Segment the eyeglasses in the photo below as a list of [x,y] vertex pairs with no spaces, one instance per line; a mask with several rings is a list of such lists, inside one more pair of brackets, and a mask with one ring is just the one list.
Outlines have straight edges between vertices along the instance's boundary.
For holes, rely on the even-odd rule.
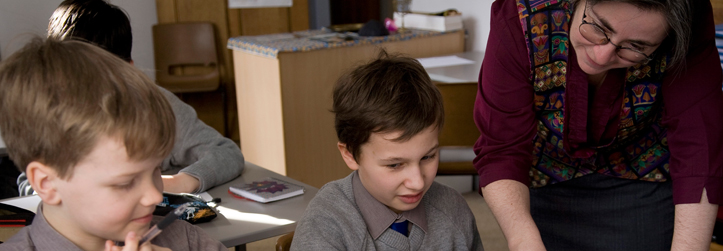
[[582,22],[579,27],[580,34],[587,40],[592,43],[598,45],[603,45],[609,43],[615,46],[617,55],[623,59],[632,62],[645,64],[652,60],[652,55],[647,55],[640,50],[635,48],[636,46],[628,42],[624,42],[619,45],[612,43],[609,37],[599,25],[585,21],[586,17],[587,3],[583,11]]

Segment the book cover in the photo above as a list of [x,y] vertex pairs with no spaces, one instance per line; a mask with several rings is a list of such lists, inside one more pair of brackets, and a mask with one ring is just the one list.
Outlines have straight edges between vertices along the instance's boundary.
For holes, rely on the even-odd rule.
[[229,187],[229,191],[235,194],[245,198],[264,203],[280,200],[303,194],[305,190],[301,186],[270,177],[268,177],[263,179],[257,180],[247,183],[233,185]]

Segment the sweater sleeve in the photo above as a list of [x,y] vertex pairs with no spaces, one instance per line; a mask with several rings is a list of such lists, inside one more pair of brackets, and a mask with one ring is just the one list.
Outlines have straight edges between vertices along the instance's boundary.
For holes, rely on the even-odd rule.
[[163,171],[181,168],[180,171],[196,178],[200,181],[200,185],[196,192],[203,192],[214,186],[227,182],[238,176],[242,172],[244,165],[244,158],[239,148],[233,141],[224,137],[214,129],[199,120],[194,109],[182,101],[172,93],[164,89],[160,88],[171,105],[176,117],[176,139],[171,155],[165,159],[162,167]]
[[691,42],[684,66],[679,69],[670,69],[662,88],[663,98],[665,103],[664,124],[668,130],[668,145],[671,152],[670,167],[674,191],[673,198],[675,204],[699,202],[704,188],[707,192],[709,203],[722,204],[723,194],[723,95],[721,90],[722,72],[715,44],[713,18],[710,1],[692,1],[697,14],[694,22]]
[[187,250],[190,251],[227,251],[228,249],[219,241],[213,238],[200,228],[185,221],[179,220],[175,221],[169,226],[156,238],[151,242],[155,245],[168,248],[172,250],[179,251]]
[[481,135],[474,146],[474,150],[477,156],[474,160],[474,166],[478,170],[481,188],[496,180],[507,179],[529,184],[528,172],[532,161],[532,139],[535,133],[533,103],[534,91],[529,79],[530,69],[528,54],[525,40],[517,12],[515,1],[511,0],[502,1],[494,1],[492,7],[491,28],[484,60],[480,72],[477,95],[473,116]]
[[297,224],[291,246],[291,250],[347,250],[354,249],[363,250],[360,242],[364,240],[366,234],[359,230],[366,230],[365,223],[355,208],[350,199],[345,197],[341,191],[341,186],[337,181],[327,184],[321,188],[309,204],[306,209],[304,214]]

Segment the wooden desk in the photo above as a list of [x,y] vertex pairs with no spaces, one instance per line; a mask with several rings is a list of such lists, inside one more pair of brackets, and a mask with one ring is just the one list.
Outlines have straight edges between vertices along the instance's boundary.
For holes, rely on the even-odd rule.
[[[211,189],[207,192],[214,198],[222,198],[217,208],[218,217],[208,223],[196,224],[212,237],[220,241],[227,247],[234,247],[238,250],[244,250],[247,243],[285,234],[295,230],[296,222],[300,220],[309,202],[316,194],[318,189],[275,173],[246,161],[244,170],[241,176],[229,182]],[[259,179],[269,176],[301,185],[305,188],[305,194],[280,201],[264,204],[236,198],[227,193],[229,185],[251,180]],[[0,203],[11,204],[35,212],[40,199],[37,195],[0,200]]]
[[384,47],[389,52],[400,52],[416,58],[444,55],[462,52],[464,48],[464,34],[461,30],[456,32],[414,37],[406,40],[329,47],[325,48],[315,48],[305,51],[281,51],[277,48],[259,45],[237,38],[229,39],[229,48],[234,49],[233,54],[242,151],[246,159],[276,172],[316,187],[320,187],[330,181],[342,178],[352,172],[345,165],[336,147],[337,139],[334,127],[334,116],[330,111],[332,104],[332,89],[336,80],[345,72],[376,57],[378,47]]

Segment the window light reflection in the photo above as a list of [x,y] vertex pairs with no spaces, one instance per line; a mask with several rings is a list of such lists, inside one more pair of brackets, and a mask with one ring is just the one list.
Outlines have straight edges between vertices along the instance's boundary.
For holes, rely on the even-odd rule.
[[264,214],[248,213],[241,212],[237,210],[221,206],[218,206],[217,209],[223,216],[230,220],[234,220],[266,224],[275,225],[285,225],[290,224],[295,222],[287,219],[282,219],[267,215]]

